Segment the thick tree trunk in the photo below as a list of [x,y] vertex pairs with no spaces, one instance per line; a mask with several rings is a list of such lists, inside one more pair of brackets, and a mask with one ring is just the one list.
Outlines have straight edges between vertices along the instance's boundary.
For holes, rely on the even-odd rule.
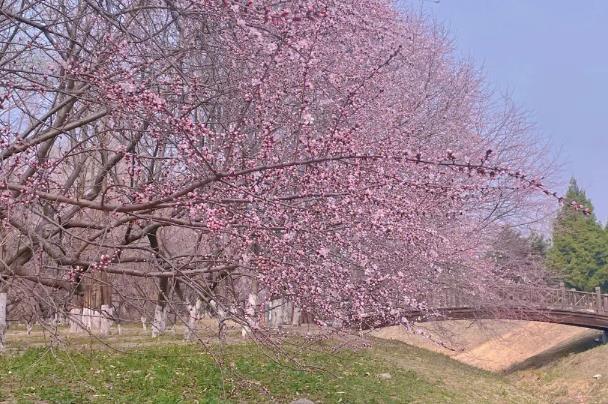
[[[152,328],[152,337],[157,337],[166,331],[167,316],[168,306],[167,307],[168,299],[168,278],[164,277],[159,280],[159,291],[155,308],[154,317],[151,328]],[[155,254],[155,257],[158,265],[166,271],[170,271],[172,269],[166,265],[166,261],[162,259],[162,255],[157,235],[158,225],[146,233],[151,247]]]
[[152,325],[152,337],[157,337],[162,334],[166,331],[167,313],[168,305],[167,307],[168,278],[161,278],[159,281],[159,291],[157,301],[155,308],[154,317]]
[[257,293],[253,292],[254,293],[249,293],[247,303],[246,301],[245,314],[246,320],[248,325],[242,327],[242,336],[244,337],[251,332],[251,327],[257,328],[256,308],[257,304]]
[[155,307],[154,317],[152,325],[152,337],[157,337],[161,335],[166,331],[167,309],[166,304],[158,303]]
[[211,300],[210,305],[212,309],[215,313],[218,320],[218,336],[222,343],[225,339],[225,324],[227,316],[224,308],[213,300]]
[[5,335],[7,328],[7,320],[6,322],[7,314],[7,293],[0,292],[0,352],[4,350],[5,339]]
[[196,334],[197,324],[201,317],[201,313],[203,301],[197,297],[195,304],[189,307],[189,318],[187,326],[185,333],[185,340],[193,340]]

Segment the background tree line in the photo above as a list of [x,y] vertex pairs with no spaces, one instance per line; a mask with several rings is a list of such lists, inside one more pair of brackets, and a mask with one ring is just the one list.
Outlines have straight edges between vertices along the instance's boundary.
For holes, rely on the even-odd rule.
[[[502,276],[509,278],[515,282],[525,282],[532,283],[544,281],[552,282],[563,281],[568,287],[590,291],[599,285],[604,291],[608,291],[608,224],[603,225],[595,215],[591,201],[573,178],[570,183],[561,208],[553,223],[551,239],[547,239],[543,235],[533,232],[525,234],[507,226],[500,231],[493,242],[489,255],[496,264],[496,270],[501,272]],[[582,206],[591,213],[585,216],[575,209],[570,208],[575,205]],[[534,275],[553,279],[539,279],[529,278]],[[515,268],[529,267],[529,271],[523,272]],[[543,267],[551,271],[542,271]]]
[[[568,191],[565,197],[565,203],[554,222],[551,248],[547,250],[547,263],[548,267],[563,277],[567,285],[584,290],[591,290],[598,286],[604,290],[608,290],[608,227],[603,225],[593,213],[593,205],[582,189],[578,185],[575,179],[571,179]],[[591,215],[583,215],[577,214],[567,207],[573,203],[581,204],[591,210]]]

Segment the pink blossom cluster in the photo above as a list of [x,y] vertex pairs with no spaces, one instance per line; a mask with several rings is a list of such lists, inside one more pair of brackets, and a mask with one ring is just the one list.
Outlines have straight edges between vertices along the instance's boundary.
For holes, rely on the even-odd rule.
[[48,266],[64,268],[73,280],[84,271],[110,271],[137,276],[150,272],[162,279],[167,271],[191,275],[190,288],[205,282],[207,291],[230,279],[234,296],[256,286],[261,301],[281,296],[315,315],[319,322],[337,319],[348,326],[372,315],[399,322],[407,310],[428,308],[429,291],[449,283],[474,292],[503,281],[484,254],[497,224],[543,211],[538,195],[555,195],[546,184],[550,169],[530,139],[530,128],[515,107],[495,108],[475,67],[455,59],[445,33],[414,13],[397,10],[390,0],[295,0],[279,1],[179,0],[162,5],[123,1],[120,9],[105,10],[77,1],[86,11],[79,19],[62,12],[61,0],[37,2],[31,15],[49,16],[48,28],[25,23],[12,26],[35,38],[27,48],[8,43],[7,52],[26,69],[1,68],[0,100],[7,112],[0,115],[0,213],[8,218],[14,247],[40,252]]

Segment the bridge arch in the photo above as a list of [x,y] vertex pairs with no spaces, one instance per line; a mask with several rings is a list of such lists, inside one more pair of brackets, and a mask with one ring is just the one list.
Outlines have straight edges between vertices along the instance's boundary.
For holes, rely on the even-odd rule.
[[456,307],[452,308],[445,308],[435,309],[432,315],[427,314],[423,315],[421,312],[409,314],[405,316],[409,321],[426,322],[430,321],[490,319],[513,320],[521,320],[560,324],[594,329],[608,331],[608,313],[599,313],[591,311],[576,311],[554,308],[501,307],[476,308],[474,307]]
[[[595,292],[587,292],[572,290],[567,290],[562,283],[559,288],[536,287],[515,285],[501,288],[495,291],[497,297],[496,302],[491,304],[480,302],[478,297],[468,295],[464,292],[449,288],[440,289],[431,294],[429,303],[431,307],[424,311],[413,310],[403,314],[403,318],[410,322],[427,322],[431,321],[488,319],[521,320],[560,324],[595,329],[604,331],[604,335],[608,338],[608,294],[602,294],[600,288],[596,288]],[[370,317],[361,324],[362,329],[376,328],[395,325],[397,324]]]

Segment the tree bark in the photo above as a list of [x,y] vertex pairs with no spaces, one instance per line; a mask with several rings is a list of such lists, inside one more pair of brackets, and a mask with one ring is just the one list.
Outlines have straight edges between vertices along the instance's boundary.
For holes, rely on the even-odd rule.
[[248,294],[248,299],[245,306],[245,318],[247,323],[248,324],[242,327],[242,336],[244,337],[251,332],[251,327],[257,328],[256,308],[257,304],[257,294],[255,290]]
[[225,341],[225,324],[227,316],[226,317],[226,312],[223,307],[214,300],[211,300],[209,303],[216,316],[218,320],[218,335],[219,339],[223,342]]
[[203,301],[198,296],[195,303],[195,304],[190,306],[189,313],[189,319],[185,333],[185,340],[192,340],[196,334],[196,330],[197,324],[201,317],[201,312]]
[[167,304],[168,282],[168,278],[161,278],[159,281],[159,291],[155,308],[154,317],[152,325],[152,337],[157,337],[162,334],[166,331],[167,311]]
[[4,350],[5,339],[5,335],[7,327],[6,314],[7,310],[7,293],[0,292],[0,352]]
[[[168,306],[167,307],[169,283],[168,278],[164,277],[159,279],[159,288],[152,326],[152,337],[157,337],[166,331],[166,326]],[[156,260],[159,266],[168,272],[172,270],[171,269],[163,258],[158,240],[157,233],[159,227],[153,227],[147,234],[148,239],[151,247],[154,252]]]
[[155,306],[154,319],[152,325],[152,337],[156,338],[161,335],[166,331],[167,307],[165,303],[160,302]]

